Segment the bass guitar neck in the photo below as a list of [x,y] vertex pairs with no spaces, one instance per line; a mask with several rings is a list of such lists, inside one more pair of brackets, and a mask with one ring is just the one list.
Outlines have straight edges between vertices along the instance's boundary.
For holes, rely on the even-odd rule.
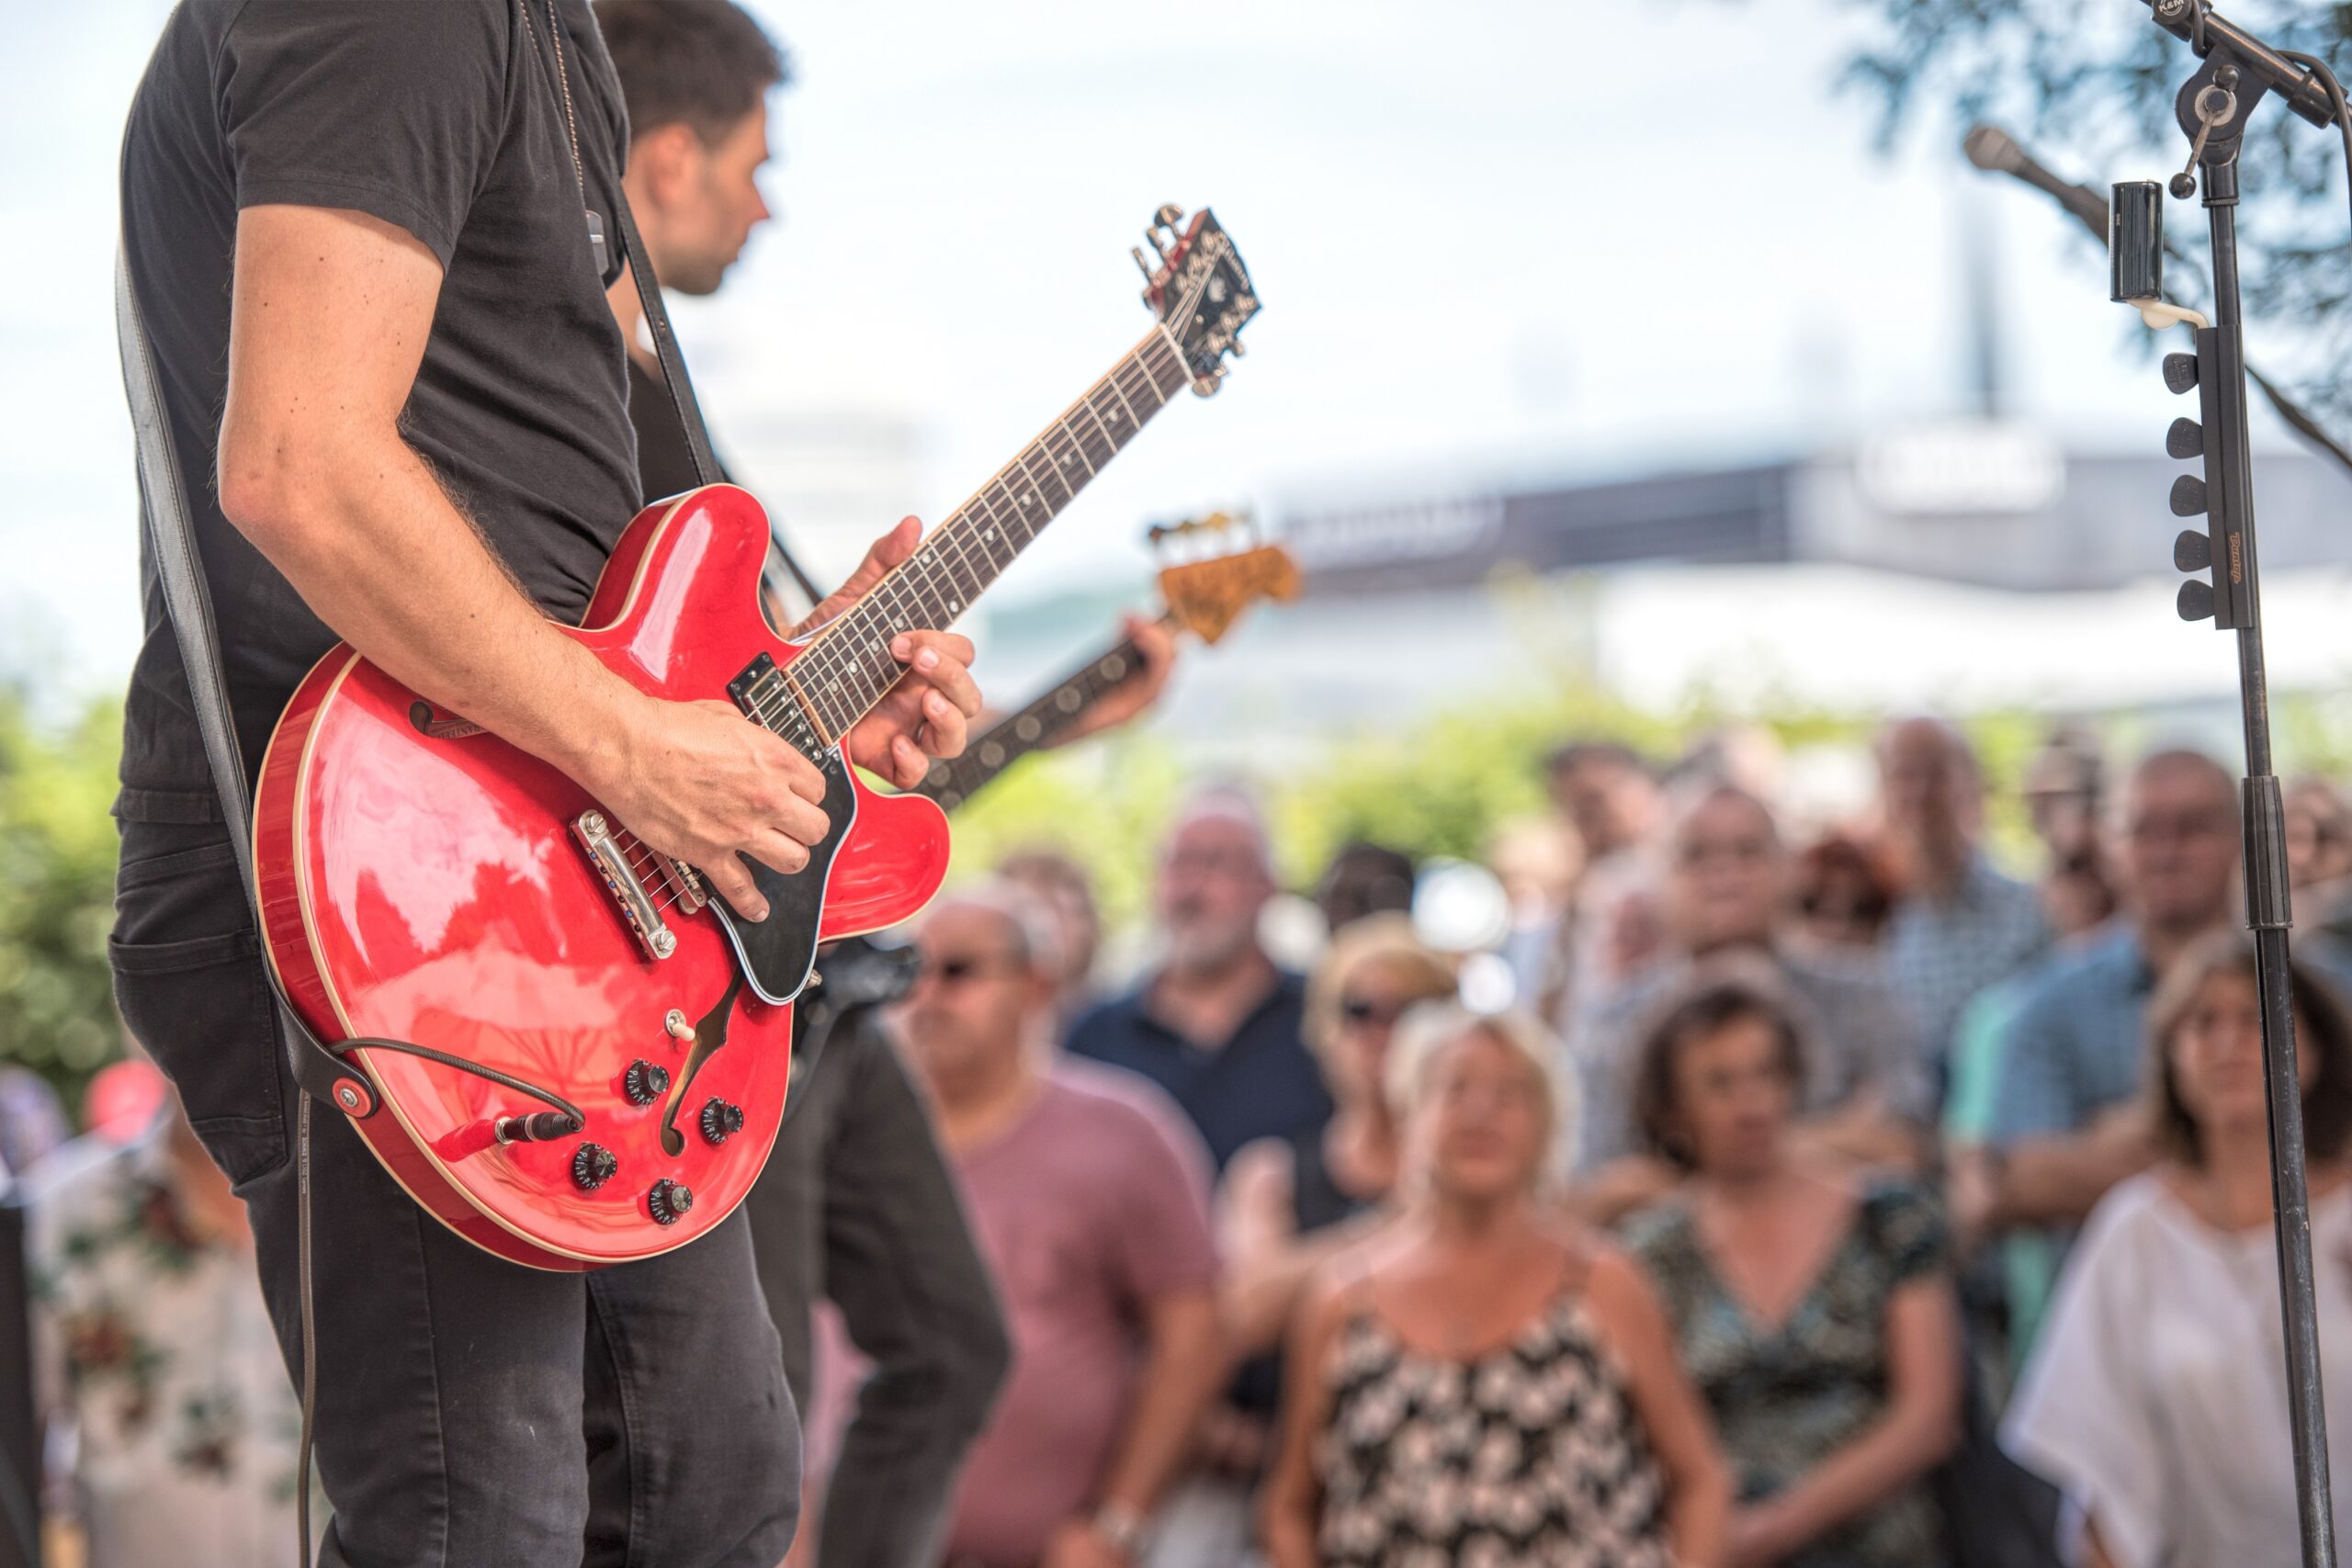
[[913,793],[924,795],[950,812],[956,810],[1023,757],[1057,743],[1094,702],[1137,673],[1143,660],[1131,637],[1103,651],[1018,711],[971,738],[961,756],[937,762]]

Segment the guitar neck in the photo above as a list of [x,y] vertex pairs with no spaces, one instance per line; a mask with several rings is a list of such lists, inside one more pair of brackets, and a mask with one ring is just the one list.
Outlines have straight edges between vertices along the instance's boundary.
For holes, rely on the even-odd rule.
[[1132,637],[1121,640],[1021,709],[972,738],[959,758],[936,763],[914,791],[935,800],[944,810],[955,811],[1023,757],[1054,744],[1094,701],[1137,672],[1143,661]]
[[887,694],[904,671],[888,649],[901,632],[949,627],[1077,494],[1192,378],[1164,331],[1156,328],[926,538],[912,557],[881,579],[855,605],[820,630],[784,674],[800,706],[826,743],[835,743]]

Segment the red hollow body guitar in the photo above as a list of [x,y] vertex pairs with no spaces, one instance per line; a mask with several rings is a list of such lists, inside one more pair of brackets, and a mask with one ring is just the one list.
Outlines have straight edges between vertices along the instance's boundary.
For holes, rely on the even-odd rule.
[[691,867],[651,851],[561,773],[407,691],[346,646],[334,649],[302,682],[273,736],[255,791],[254,843],[266,949],[290,999],[323,1043],[379,1039],[411,1047],[350,1049],[377,1100],[345,1099],[364,1140],[418,1203],[479,1247],[535,1268],[578,1270],[640,1258],[679,1247],[724,1219],[751,1189],[779,1128],[790,1068],[790,1014],[821,942],[896,924],[929,902],[948,865],[947,822],[932,799],[873,791],[844,759],[841,739],[899,678],[888,647],[902,630],[947,627],[1143,423],[1182,389],[1213,392],[1258,300],[1239,257],[1210,213],[1160,209],[1145,298],[1159,319],[1145,339],[851,609],[799,644],[778,639],[760,615],[757,593],[770,528],[757,502],[733,486],[711,486],[647,506],[623,532],[576,637],[613,671],[650,694],[678,701],[723,697],[802,750],[826,775],[830,834],[799,874],[750,865],[773,911],[758,924],[740,919]]

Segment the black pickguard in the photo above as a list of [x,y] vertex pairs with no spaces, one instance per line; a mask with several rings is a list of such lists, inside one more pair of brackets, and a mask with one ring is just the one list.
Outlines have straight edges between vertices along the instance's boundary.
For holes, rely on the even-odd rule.
[[752,990],[763,1000],[775,1005],[791,1001],[804,988],[814,964],[826,888],[831,863],[851,829],[856,815],[856,797],[846,760],[837,746],[817,760],[828,784],[823,807],[830,825],[826,838],[811,850],[808,863],[797,873],[783,874],[746,857],[757,886],[770,903],[770,914],[763,922],[742,919],[714,892],[713,905],[736,950]]

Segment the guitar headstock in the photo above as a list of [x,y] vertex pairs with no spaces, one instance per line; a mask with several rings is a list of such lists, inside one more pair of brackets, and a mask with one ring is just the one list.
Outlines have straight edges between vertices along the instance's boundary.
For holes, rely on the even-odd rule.
[[[1261,600],[1293,601],[1300,592],[1301,574],[1293,558],[1281,546],[1259,545],[1165,567],[1159,575],[1159,586],[1172,620],[1208,644],[1216,644],[1248,607]],[[1150,538],[1156,546],[1168,539],[1223,533],[1235,527],[1235,520],[1221,513],[1199,521],[1151,528]]]
[[1156,268],[1138,246],[1132,252],[1148,282],[1142,299],[1156,314],[1184,363],[1197,395],[1213,395],[1225,374],[1227,355],[1240,356],[1245,351],[1238,333],[1261,307],[1246,268],[1230,240],[1206,208],[1185,220],[1181,209],[1171,204],[1159,209],[1146,236],[1159,262]]

